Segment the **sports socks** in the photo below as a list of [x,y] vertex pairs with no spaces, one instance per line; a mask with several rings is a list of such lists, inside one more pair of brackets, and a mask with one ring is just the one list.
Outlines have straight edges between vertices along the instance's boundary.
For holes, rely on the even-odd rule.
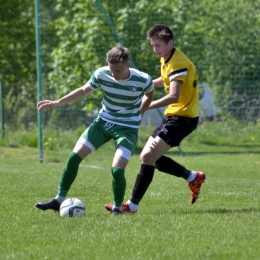
[[[77,175],[79,166],[82,160],[76,153],[72,152],[71,152],[69,156],[68,160],[61,174],[59,182],[58,193],[57,198],[61,197],[65,198],[69,190]],[[62,198],[59,199],[62,200]]]
[[[185,179],[186,181],[189,178],[192,172],[176,162],[172,159],[166,156],[162,156],[156,161],[155,166],[155,168],[162,172],[164,172],[173,175],[177,177],[181,177]],[[193,178],[193,177],[194,176],[190,177]]]
[[191,171],[191,172],[187,180],[187,182],[192,182],[196,177],[196,172],[195,171]]
[[138,210],[138,205],[133,203],[131,200],[129,200],[125,203],[127,203],[131,211],[134,212]]
[[122,207],[122,204],[124,199],[126,187],[126,179],[124,174],[125,170],[120,168],[114,167],[113,168],[112,166],[111,171],[113,178],[112,183],[112,187],[114,198],[114,206],[120,209],[121,211]]
[[58,195],[54,198],[60,203],[58,204],[62,204],[62,203],[65,199],[66,198]]
[[152,181],[154,174],[155,169],[154,166],[141,164],[140,172],[137,176],[135,184],[132,192],[132,196],[130,200],[133,203],[137,205],[139,204],[149,186]]

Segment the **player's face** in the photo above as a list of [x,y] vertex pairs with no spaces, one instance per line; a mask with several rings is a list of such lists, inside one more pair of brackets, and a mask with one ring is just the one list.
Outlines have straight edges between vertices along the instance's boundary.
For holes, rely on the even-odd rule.
[[164,42],[164,41],[157,39],[150,39],[150,43],[153,47],[154,52],[160,57],[164,58],[164,60],[167,60],[170,56],[172,51],[173,45],[173,40],[171,40],[167,43]]
[[113,64],[108,63],[109,68],[112,75],[116,80],[126,80],[130,75],[129,69],[130,65],[129,63],[125,63]]

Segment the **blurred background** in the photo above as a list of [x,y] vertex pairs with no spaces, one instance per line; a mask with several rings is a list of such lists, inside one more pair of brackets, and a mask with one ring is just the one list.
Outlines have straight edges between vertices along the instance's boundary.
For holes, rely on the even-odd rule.
[[[175,36],[175,47],[183,51],[194,63],[198,71],[199,79],[201,109],[200,107],[201,122],[220,122],[224,125],[229,119],[244,124],[259,124],[260,118],[260,0],[221,0],[217,1],[205,0],[163,0],[159,1],[147,0],[35,0],[20,0],[18,5],[16,0],[0,1],[0,116],[1,130],[7,138],[18,130],[32,131],[37,128],[37,115],[36,104],[38,99],[55,99],[86,83],[95,69],[106,64],[105,55],[110,48],[120,45],[128,47],[132,55],[132,66],[148,73],[153,77],[160,76],[160,63],[146,38],[146,31],[156,23],[162,23],[171,27]],[[100,107],[102,93],[96,91],[92,97],[69,106],[43,112],[41,128],[45,129],[52,128],[57,132],[89,125]],[[148,112],[143,121],[155,124],[162,119],[163,109]],[[155,99],[165,94],[162,87],[156,91]],[[40,74],[41,86],[40,92],[37,83],[37,69]],[[40,57],[41,61],[38,69],[36,59]],[[36,5],[40,8],[37,14]],[[38,42],[39,49],[35,50]]]

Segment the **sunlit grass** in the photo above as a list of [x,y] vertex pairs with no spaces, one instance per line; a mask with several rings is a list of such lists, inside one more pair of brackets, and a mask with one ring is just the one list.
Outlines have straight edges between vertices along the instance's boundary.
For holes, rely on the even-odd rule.
[[[78,197],[86,204],[87,212],[86,217],[65,219],[52,212],[43,212],[34,208],[34,204],[39,201],[46,201],[56,195],[58,182],[60,173],[69,153],[69,149],[56,151],[45,150],[43,163],[38,163],[38,150],[30,148],[6,148],[0,147],[1,207],[1,216],[0,220],[1,236],[0,259],[130,259],[211,259],[235,259],[258,259],[259,255],[260,229],[259,223],[260,211],[259,207],[260,187],[258,168],[260,163],[259,150],[255,152],[238,151],[231,147],[221,154],[221,147],[217,148],[206,146],[210,152],[206,154],[198,152],[200,145],[194,145],[189,149],[188,142],[182,146],[186,153],[185,157],[180,156],[176,148],[170,154],[175,160],[191,169],[206,171],[206,182],[202,186],[200,198],[193,206],[189,204],[189,190],[185,181],[156,171],[155,177],[140,206],[137,214],[112,217],[103,207],[104,203],[112,202],[111,181],[110,167],[113,155],[113,146],[111,142],[82,162],[77,178],[70,191],[69,197]],[[131,160],[126,171],[127,183],[126,200],[130,197],[132,187],[139,169],[139,161],[137,153]]]

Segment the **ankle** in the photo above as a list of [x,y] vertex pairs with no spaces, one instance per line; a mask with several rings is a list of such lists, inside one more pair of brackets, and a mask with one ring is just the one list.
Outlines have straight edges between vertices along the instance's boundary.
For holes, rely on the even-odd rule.
[[191,171],[191,172],[187,180],[187,182],[193,182],[191,181],[195,180],[196,176],[196,172],[195,171]]
[[54,198],[58,201],[59,204],[63,204],[62,203],[65,199],[66,198],[58,195]]
[[120,210],[121,212],[122,210],[122,206],[119,206],[119,207],[115,205],[113,205],[112,210],[116,208]]
[[134,203],[130,200],[129,200],[125,203],[127,203],[131,211],[133,212],[138,210],[138,205]]

